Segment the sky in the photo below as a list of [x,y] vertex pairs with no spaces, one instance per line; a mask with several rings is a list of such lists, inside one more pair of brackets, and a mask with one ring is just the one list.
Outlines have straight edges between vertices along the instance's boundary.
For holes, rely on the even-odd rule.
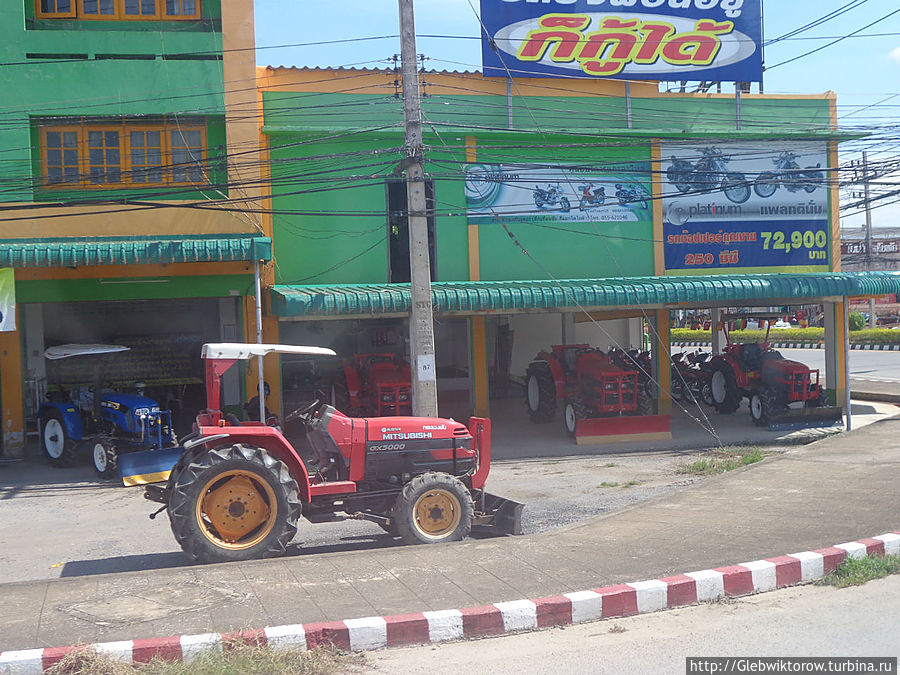
[[[848,4],[853,9],[815,28],[766,47],[764,89],[766,94],[818,94],[831,90],[837,92],[841,127],[878,131],[878,137],[845,145],[841,158],[842,163],[859,158],[862,149],[867,149],[870,163],[900,158],[900,4],[895,0],[764,0],[764,33],[766,41],[776,38]],[[382,68],[399,49],[398,34],[398,8],[395,0],[256,0],[257,61],[259,65]],[[417,51],[429,58],[426,68],[437,70],[481,70],[478,11],[480,0],[415,0],[417,35],[455,36],[446,38],[418,37]],[[872,210],[874,226],[900,226],[900,203]],[[784,65],[777,65],[867,26],[893,12],[897,12],[839,43]],[[889,174],[878,179],[873,195],[900,188],[900,174]],[[863,224],[862,212],[842,217],[844,228]],[[327,45],[321,42],[356,38],[357,42]],[[845,191],[844,204],[853,198]],[[279,47],[315,43],[304,46]]]

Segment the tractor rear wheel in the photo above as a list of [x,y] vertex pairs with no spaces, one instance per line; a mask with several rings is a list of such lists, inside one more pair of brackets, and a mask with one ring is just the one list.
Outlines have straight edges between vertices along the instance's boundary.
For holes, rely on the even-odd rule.
[[557,402],[555,383],[549,365],[542,362],[535,362],[529,365],[526,375],[526,401],[529,415],[532,421],[538,423],[548,423],[555,417]]
[[178,474],[171,491],[168,507],[171,528],[176,539],[188,556],[199,562],[239,561],[262,557],[272,557],[282,554],[296,533],[301,507],[297,484],[285,464],[261,448],[236,444],[230,447],[211,450],[198,455]]
[[727,361],[722,360],[717,362],[712,366],[713,372],[710,383],[713,404],[719,414],[732,414],[740,407],[741,395],[738,389],[735,375],[730,365]]
[[40,419],[41,445],[51,465],[58,467],[69,467],[74,463],[76,454],[75,442],[70,437],[67,432],[62,414],[57,409],[50,409]]
[[398,498],[393,510],[392,524],[396,527],[397,534],[408,544],[423,544],[462,540],[470,534],[474,516],[474,504],[470,493],[461,481],[447,473],[428,472],[412,479],[404,488]]
[[92,451],[92,457],[93,465],[97,474],[102,478],[109,478],[115,476],[117,472],[117,462],[118,452],[110,439],[106,438],[99,438],[94,441]]

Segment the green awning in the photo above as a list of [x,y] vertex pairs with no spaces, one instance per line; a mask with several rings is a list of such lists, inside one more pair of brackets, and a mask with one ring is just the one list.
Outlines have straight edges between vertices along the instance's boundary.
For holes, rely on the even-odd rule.
[[267,237],[238,234],[119,238],[115,237],[78,237],[43,239],[0,239],[0,267],[74,267],[78,266],[202,262],[232,262],[272,260],[272,241]]
[[[637,307],[649,308],[679,305],[710,306],[743,306],[781,304],[772,301],[797,300],[900,293],[900,273],[869,272],[864,273],[792,274],[772,274],[721,276],[651,277],[589,280],[481,282],[437,282],[432,284],[434,311],[438,314],[467,314],[510,313],[586,309],[595,310]],[[404,315],[410,312],[410,284],[278,285],[272,289],[272,312],[279,317],[346,317]]]

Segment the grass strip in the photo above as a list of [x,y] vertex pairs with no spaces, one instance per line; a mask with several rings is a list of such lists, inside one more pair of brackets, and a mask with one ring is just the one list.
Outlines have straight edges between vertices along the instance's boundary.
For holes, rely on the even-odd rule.
[[881,557],[874,555],[870,555],[864,558],[855,558],[847,560],[819,581],[820,584],[831,585],[839,588],[860,585],[872,580],[894,574],[900,573],[900,555],[888,555]]
[[211,649],[201,653],[189,663],[181,662],[170,662],[156,658],[145,664],[130,664],[119,662],[89,647],[70,653],[46,672],[52,675],[340,675],[346,673],[360,672],[366,662],[365,657],[359,654],[350,654],[334,649],[319,648],[308,651],[292,649],[276,649],[270,647],[236,642],[225,646],[222,650]]
[[698,475],[702,476],[719,474],[762,461],[767,454],[758,448],[746,449],[738,449],[714,450],[707,452],[708,456],[680,466],[676,468],[676,473]]

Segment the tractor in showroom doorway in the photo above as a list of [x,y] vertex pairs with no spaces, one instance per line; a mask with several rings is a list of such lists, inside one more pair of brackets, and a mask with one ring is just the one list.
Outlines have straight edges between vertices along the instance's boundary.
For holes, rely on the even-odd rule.
[[[722,323],[727,343],[722,353],[709,360],[707,368],[711,374],[710,383],[713,404],[719,414],[732,414],[739,408],[743,398],[748,398],[752,421],[757,425],[777,429],[829,426],[843,421],[842,407],[829,405],[824,387],[820,383],[819,371],[800,362],[784,358],[781,353],[771,348],[768,342],[769,333],[768,328],[763,342],[742,344],[732,342],[726,324]],[[776,317],[769,314],[751,314],[727,315],[722,316],[723,323],[731,318],[751,318],[768,319],[770,328]]]
[[491,527],[499,533],[521,534],[521,504],[485,492],[485,484],[490,468],[490,420],[472,417],[467,425],[450,419],[406,416],[350,417],[317,399],[284,416],[285,429],[296,420],[305,430],[305,442],[292,443],[279,428],[254,421],[242,421],[220,411],[221,376],[235,363],[272,353],[335,356],[331,349],[288,345],[221,343],[203,345],[206,374],[207,407],[198,413],[193,432],[184,438],[180,447],[161,452],[144,452],[123,456],[119,467],[125,485],[146,485],[145,498],[163,505],[157,512],[167,511],[174,537],[191,559],[201,562],[222,562],[280,555],[295,536],[300,515],[315,523],[350,519],[370,521],[406,543],[424,544],[463,540],[474,526]]
[[526,403],[530,419],[538,424],[554,420],[559,401],[563,401],[565,429],[570,436],[575,436],[579,419],[610,417],[621,415],[652,415],[652,400],[640,383],[637,370],[625,370],[604,352],[585,344],[553,345],[551,349],[539,352],[526,371]]
[[[134,392],[115,390],[104,386],[117,370],[116,355],[128,352],[131,348],[121,345],[89,344],[67,344],[48,348],[43,356],[54,366],[56,383],[39,408],[37,416],[42,450],[52,466],[64,467],[73,464],[82,449],[90,449],[93,466],[100,477],[109,478],[116,476],[118,457],[124,453],[151,449],[158,450],[176,445],[177,440],[172,428],[170,411],[161,410],[157,401],[143,394],[143,385],[136,383]],[[63,373],[70,359],[88,367],[92,380],[91,384],[66,385]]]

